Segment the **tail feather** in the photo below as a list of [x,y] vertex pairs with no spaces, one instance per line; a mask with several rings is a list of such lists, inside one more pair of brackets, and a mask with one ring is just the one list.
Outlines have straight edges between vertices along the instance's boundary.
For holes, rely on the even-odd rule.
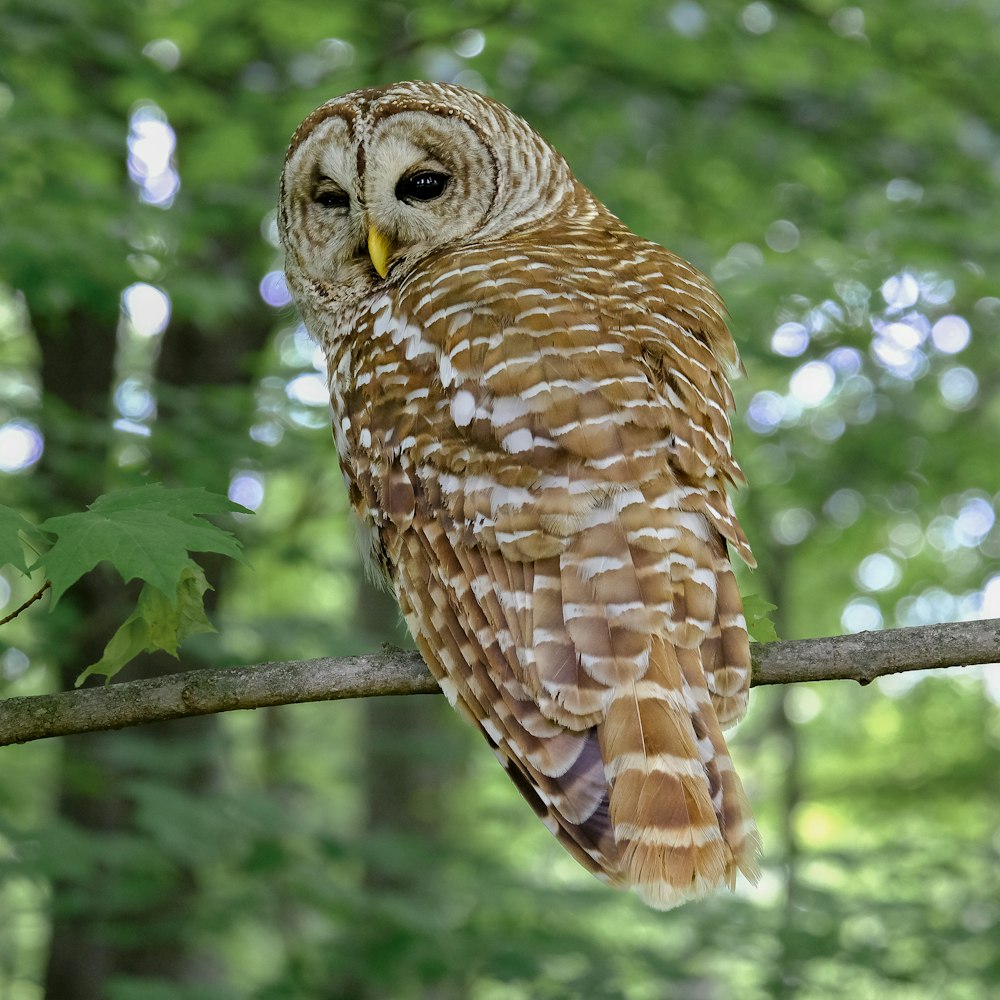
[[[610,817],[628,880],[651,906],[666,909],[725,885],[733,888],[738,870],[754,881],[759,842],[747,800],[733,767],[705,683],[692,661],[687,670],[679,660],[697,657],[696,651],[677,650],[658,636],[653,641],[645,684],[616,697],[599,732],[610,791]],[[653,693],[657,687],[674,693],[669,699]]]

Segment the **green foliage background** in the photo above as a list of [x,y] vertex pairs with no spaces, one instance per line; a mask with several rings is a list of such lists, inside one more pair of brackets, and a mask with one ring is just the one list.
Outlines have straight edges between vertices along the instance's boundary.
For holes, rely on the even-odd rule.
[[[207,570],[217,586],[216,635],[190,639],[183,660],[219,664],[356,652],[403,638],[395,610],[363,587],[311,346],[288,306],[265,305],[257,284],[279,267],[272,213],[285,142],[301,118],[324,99],[356,87],[417,75],[483,87],[529,119],[563,151],[580,177],[635,229],[685,255],[713,276],[726,298],[749,375],[738,387],[737,452],[750,480],[739,507],[761,568],[743,583],[777,605],[782,638],[999,614],[1000,282],[1000,11],[992,1],[904,0],[842,7],[836,0],[533,2],[320,3],[315,0],[18,0],[0,5],[0,463],[0,500],[38,521],[71,513],[109,489],[159,481],[226,492],[258,514],[226,523],[243,537],[250,565]],[[561,854],[481,746],[436,698],[290,707],[193,726],[4,749],[0,769],[0,995],[15,1000],[210,998],[549,998],[778,997],[979,998],[1000,980],[1000,683],[990,669],[852,688],[844,683],[756,692],[734,749],[762,825],[767,854],[762,885],[661,915],[599,886]],[[4,695],[54,690],[90,662],[125,616],[98,570],[88,592],[4,627],[0,651]],[[155,205],[137,159],[145,124],[175,136],[176,194]],[[164,333],[119,305],[136,282],[161,290],[171,310]],[[0,584],[9,611],[32,592],[12,571]]]

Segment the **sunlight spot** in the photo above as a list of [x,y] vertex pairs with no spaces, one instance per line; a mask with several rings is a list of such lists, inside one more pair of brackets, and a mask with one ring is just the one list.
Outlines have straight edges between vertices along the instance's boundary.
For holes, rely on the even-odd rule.
[[931,329],[931,336],[934,346],[943,353],[952,354],[958,353],[967,346],[971,338],[971,332],[969,324],[963,317],[956,315],[946,315],[937,320]]
[[277,220],[277,215],[276,211],[272,210],[265,215],[261,221],[260,230],[262,236],[269,245],[276,249],[281,248],[280,235]]
[[902,576],[900,568],[896,561],[884,553],[874,553],[864,558],[857,568],[855,578],[860,587],[868,591],[881,591],[890,589],[898,584]]
[[453,47],[456,53],[463,58],[474,58],[483,52],[486,40],[483,32],[476,29],[468,29],[458,33],[454,40]]
[[837,373],[847,376],[858,374],[862,367],[863,361],[861,352],[851,347],[838,347],[829,352],[826,358],[826,362],[835,369]]
[[14,420],[0,426],[0,473],[16,473],[28,469],[40,459],[44,450],[44,440],[38,427],[28,421]]
[[890,698],[897,699],[903,698],[919,685],[924,678],[925,673],[917,671],[912,671],[883,676],[876,678],[876,684],[881,692]]
[[750,429],[760,434],[771,434],[780,426],[784,410],[782,397],[778,393],[768,390],[755,393],[746,411],[745,420]]
[[944,277],[936,272],[926,272],[920,276],[920,294],[922,299],[930,305],[944,305],[954,297],[956,289],[954,280]]
[[768,4],[763,2],[752,2],[745,7],[741,14],[741,20],[745,29],[752,34],[759,35],[765,34],[772,29],[775,23],[775,16]]
[[23,651],[15,647],[8,647],[0,657],[0,672],[5,680],[13,680],[20,676],[27,671],[30,665],[30,659]]
[[862,512],[864,505],[864,499],[858,491],[848,488],[842,488],[833,493],[826,501],[823,506],[823,512],[836,524],[840,527],[845,528],[856,522]]
[[162,334],[168,325],[171,312],[171,303],[169,297],[160,289],[152,285],[140,282],[129,286],[122,292],[122,307],[134,332],[140,337],[151,338]]
[[264,302],[275,308],[283,308],[291,303],[292,298],[287,286],[284,273],[278,269],[267,273],[261,280],[259,284],[259,292]]
[[882,296],[891,309],[896,310],[912,307],[919,298],[920,288],[919,283],[915,277],[906,271],[888,278],[881,287]]
[[984,670],[982,674],[982,679],[984,688],[984,692],[989,700],[996,706],[1000,706],[1000,664],[994,664],[992,669]]
[[795,724],[805,724],[811,721],[818,715],[822,708],[822,701],[818,694],[811,688],[799,685],[791,687],[787,690],[783,705],[786,717]]
[[276,347],[282,363],[290,368],[299,368],[308,365],[322,372],[326,371],[325,356],[322,349],[311,336],[303,324],[299,322],[293,327],[286,327],[280,331],[276,340]]
[[915,597],[911,596],[906,597],[897,602],[895,613],[899,624],[905,626],[914,626],[938,623],[944,621],[962,620],[962,602],[954,595],[940,587],[932,587],[925,590]]
[[787,253],[795,249],[799,245],[800,235],[798,227],[789,220],[779,219],[772,223],[766,231],[765,241],[770,248],[776,252]]
[[798,368],[791,376],[789,385],[791,396],[807,408],[820,405],[833,390],[835,383],[835,374],[831,366],[824,361],[810,361]]
[[268,423],[257,424],[251,427],[249,434],[250,438],[256,442],[262,444],[272,447],[280,443],[283,437],[284,432],[282,427],[275,422],[266,422]]
[[844,7],[835,11],[829,20],[830,25],[834,32],[843,37],[865,39],[865,16],[863,10],[858,7]]
[[112,425],[114,429],[120,432],[141,437],[151,437],[151,429],[148,425],[122,417],[114,421]]
[[704,33],[708,25],[708,16],[702,5],[694,0],[680,0],[667,11],[667,18],[670,25],[678,34],[688,38],[694,38]]
[[120,468],[140,470],[148,467],[150,456],[149,448],[131,439],[117,449],[116,463]]
[[786,357],[796,357],[801,355],[808,347],[810,340],[809,334],[803,324],[796,322],[786,322],[779,326],[772,335],[771,342],[771,348],[774,353]]
[[911,324],[900,322],[894,322],[886,325],[879,330],[879,335],[903,351],[911,351],[917,348],[922,342],[924,338],[920,330]]
[[926,535],[929,544],[938,551],[946,553],[953,552],[959,545],[955,530],[955,518],[942,514],[933,518],[927,528]]
[[837,328],[844,322],[845,314],[843,307],[837,302],[832,299],[828,299],[808,311],[806,318],[808,327],[811,333],[829,332]]
[[804,540],[814,525],[814,519],[811,513],[803,508],[789,508],[778,512],[771,520],[771,529],[773,537],[781,544],[790,546],[798,544]]
[[165,208],[170,206],[180,186],[179,177],[173,165],[173,155],[176,144],[175,134],[161,108],[151,102],[140,102],[133,107],[130,117],[128,143],[129,154],[127,163],[130,177],[140,190],[140,199],[146,203]]
[[906,178],[894,178],[887,183],[886,190],[886,198],[892,202],[901,202],[905,201],[920,202],[923,196],[923,187],[918,183]]
[[939,375],[939,390],[946,405],[950,408],[956,410],[963,410],[968,408],[974,400],[978,392],[978,380],[975,374],[969,369],[963,366],[956,366],[948,369]]
[[836,281],[835,285],[838,295],[847,306],[854,309],[866,309],[871,297],[871,291],[864,283],[853,279],[840,278]]
[[921,552],[924,546],[924,534],[919,524],[915,520],[901,519],[892,525],[889,531],[889,539],[893,548],[907,558],[913,558]]
[[976,547],[990,531],[995,523],[995,513],[993,507],[985,498],[976,496],[965,501],[955,520],[955,535],[959,544],[966,547]]
[[137,378],[129,378],[120,383],[114,392],[114,400],[116,408],[121,415],[129,420],[142,421],[147,420],[155,414],[155,400],[147,385]]
[[325,61],[329,70],[341,69],[349,66],[354,62],[355,50],[352,44],[340,38],[331,37],[321,40],[316,47],[318,52]]
[[289,398],[309,406],[325,406],[329,401],[329,392],[324,378],[317,373],[307,373],[298,376],[290,381],[285,389]]
[[228,491],[228,499],[251,510],[257,511],[263,501],[265,493],[264,479],[259,473],[251,471],[241,471],[232,478]]
[[845,632],[854,633],[881,629],[883,625],[883,618],[881,610],[874,600],[867,598],[853,598],[845,607],[841,616],[841,624]]
[[743,879],[736,882],[736,895],[744,895],[750,904],[765,907],[774,907],[784,898],[786,882],[784,876],[775,868],[764,868],[761,873],[760,878],[756,886],[751,885],[747,880]]
[[881,324],[873,320],[875,335],[872,344],[872,353],[876,361],[895,376],[908,380],[914,380],[927,369],[927,360],[920,347],[926,334],[914,324],[918,321],[914,318],[909,322],[896,322]]
[[180,63],[181,51],[177,43],[170,39],[160,38],[151,41],[144,46],[142,51],[145,56],[167,71],[175,70]]
[[985,585],[982,592],[979,617],[985,619],[1000,618],[1000,574],[996,574],[989,579]]

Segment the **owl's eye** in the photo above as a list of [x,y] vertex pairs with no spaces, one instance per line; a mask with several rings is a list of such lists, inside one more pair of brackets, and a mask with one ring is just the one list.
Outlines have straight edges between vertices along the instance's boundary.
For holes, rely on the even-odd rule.
[[317,191],[314,197],[314,201],[319,205],[325,208],[345,208],[349,206],[349,196],[340,190],[328,190]]
[[420,171],[400,179],[396,186],[395,193],[398,200],[427,202],[438,198],[445,190],[450,179],[449,174],[433,171]]

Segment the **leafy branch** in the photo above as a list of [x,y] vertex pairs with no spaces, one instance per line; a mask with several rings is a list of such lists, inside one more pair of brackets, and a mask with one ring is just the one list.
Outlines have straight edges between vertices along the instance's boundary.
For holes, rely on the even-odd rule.
[[51,587],[51,580],[46,580],[43,584],[33,595],[23,602],[20,606],[0,620],[0,625],[4,625],[13,620],[26,610],[43,596]]
[[[210,587],[200,566],[191,557],[191,552],[211,552],[242,560],[241,542],[230,533],[205,520],[206,516],[249,511],[224,497],[201,489],[167,489],[156,483],[109,493],[98,498],[84,511],[49,518],[36,526],[11,507],[0,506],[0,565],[9,564],[25,576],[42,575],[45,581],[33,596],[0,622],[5,625],[50,591],[50,611],[73,584],[103,561],[112,564],[126,583],[138,578],[144,582],[135,607],[109,641],[100,660],[85,667],[77,679],[78,685],[93,672],[110,678],[139,653],[164,649],[176,657],[179,643],[189,635],[214,630],[204,611],[204,594]],[[24,545],[37,555],[30,565],[25,559]]]
[[[381,695],[435,693],[439,689],[416,652],[387,649],[381,653],[352,657],[269,663],[225,669],[202,669],[166,676],[47,695],[11,698],[0,703],[0,746],[56,736],[120,728],[185,717],[290,704]],[[915,670],[994,663],[1000,660],[1000,619],[891,630],[825,638],[753,644],[753,686],[848,678],[864,685],[878,677]]]

